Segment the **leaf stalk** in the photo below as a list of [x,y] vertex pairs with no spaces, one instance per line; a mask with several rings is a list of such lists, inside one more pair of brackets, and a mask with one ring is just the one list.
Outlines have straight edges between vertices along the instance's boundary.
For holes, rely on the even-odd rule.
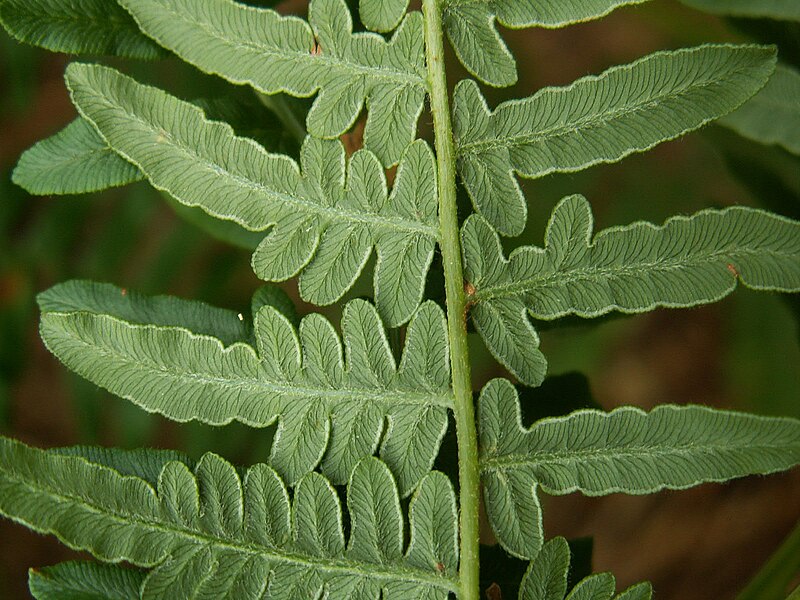
[[454,396],[454,414],[456,423],[459,465],[460,543],[460,600],[479,600],[479,524],[480,478],[477,440],[466,325],[467,300],[465,292],[456,197],[455,170],[455,153],[444,59],[442,18],[442,8],[439,0],[423,0],[423,11],[425,18],[425,42],[431,106],[434,127],[438,177],[440,241],[445,280],[447,317]]

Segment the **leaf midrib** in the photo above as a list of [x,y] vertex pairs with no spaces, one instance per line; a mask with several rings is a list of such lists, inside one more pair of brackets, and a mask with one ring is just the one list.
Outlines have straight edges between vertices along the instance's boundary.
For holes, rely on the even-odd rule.
[[747,441],[734,445],[727,445],[708,443],[683,443],[680,447],[661,444],[628,446],[621,448],[608,447],[599,449],[573,450],[558,452],[536,452],[528,454],[513,453],[481,459],[481,472],[506,471],[517,469],[535,468],[539,466],[548,467],[555,464],[584,463],[612,459],[625,459],[642,460],[646,457],[683,455],[692,457],[696,454],[717,452],[718,453],[748,451],[786,451],[786,445],[762,443],[755,445]]
[[[262,389],[282,397],[296,397],[323,401],[335,407],[339,404],[350,402],[375,402],[387,407],[395,405],[408,405],[422,407],[437,406],[452,410],[452,394],[442,395],[421,392],[416,393],[400,389],[369,389],[357,388],[347,389],[303,388],[292,382],[280,383],[254,379],[231,380],[204,374],[200,375],[186,371],[173,370],[164,365],[148,360],[149,369],[143,369],[143,361],[135,361],[125,354],[107,347],[89,343],[67,331],[66,336],[73,343],[82,345],[102,355],[124,361],[131,368],[137,368],[146,373],[157,371],[179,380],[183,379],[233,388],[241,387]],[[193,339],[213,340],[221,344],[219,340],[211,336],[199,335],[180,327],[163,328],[158,326],[133,324],[109,315],[101,315],[79,311],[74,311],[69,313],[51,312],[47,316],[66,320],[75,315],[90,315],[96,319],[106,320],[135,329],[156,331],[177,330],[188,334]],[[222,352],[230,352],[233,347],[241,346],[253,354],[254,360],[261,362],[252,347],[247,344],[237,342],[222,349]],[[400,382],[400,373],[395,372],[395,382]],[[156,412],[163,413],[165,409],[160,409]],[[240,418],[240,414],[230,418]],[[345,377],[350,371],[344,371]],[[276,410],[276,414],[282,414]]]
[[[515,297],[554,285],[568,284],[578,281],[608,280],[626,275],[647,275],[659,272],[673,271],[677,272],[706,264],[714,264],[715,260],[721,257],[729,257],[733,259],[742,256],[754,255],[762,258],[765,253],[787,259],[796,255],[775,250],[755,250],[736,248],[727,248],[706,254],[701,257],[693,260],[674,259],[669,261],[629,263],[616,268],[596,268],[590,267],[573,269],[566,271],[555,271],[544,276],[530,277],[504,284],[491,285],[477,290],[470,298],[476,303],[500,298]],[[741,276],[733,278],[734,283],[739,280]],[[509,269],[509,261],[504,266]]]
[[[324,53],[312,55],[310,47],[308,53],[291,52],[285,49],[275,50],[267,46],[261,46],[255,43],[244,43],[240,40],[234,41],[224,36],[224,32],[217,31],[211,24],[195,19],[190,15],[176,12],[159,2],[159,6],[167,13],[200,29],[210,36],[235,49],[254,52],[272,58],[286,59],[288,57],[293,57],[305,65],[316,69],[319,63],[324,63],[322,69],[337,68],[352,77],[367,76],[373,79],[384,80],[397,84],[401,87],[410,86],[419,87],[427,91],[426,81],[418,75],[411,75],[407,72],[381,67],[360,65],[342,60]],[[274,90],[262,89],[257,82],[249,80],[246,82],[251,84],[262,92],[269,93]],[[315,89],[320,89],[318,84]]]
[[[206,533],[181,528],[157,521],[149,521],[143,518],[131,518],[125,521],[124,516],[133,517],[133,515],[120,515],[94,503],[89,502],[82,498],[63,494],[44,486],[32,484],[27,478],[7,476],[7,478],[19,485],[32,489],[40,495],[46,495],[57,502],[77,505],[96,514],[105,519],[112,519],[123,527],[138,527],[152,531],[186,539],[195,546],[211,546],[241,554],[266,557],[271,563],[284,563],[324,572],[345,574],[367,579],[411,581],[433,587],[445,589],[450,592],[458,592],[458,587],[456,582],[441,576],[428,575],[422,571],[398,565],[390,566],[370,563],[366,564],[340,559],[310,557],[300,554],[270,552],[270,548],[250,543],[237,543],[233,540],[225,540]],[[117,475],[122,479],[142,480],[136,477]],[[171,555],[168,551],[164,551],[164,559]],[[154,496],[159,497],[153,489]]]

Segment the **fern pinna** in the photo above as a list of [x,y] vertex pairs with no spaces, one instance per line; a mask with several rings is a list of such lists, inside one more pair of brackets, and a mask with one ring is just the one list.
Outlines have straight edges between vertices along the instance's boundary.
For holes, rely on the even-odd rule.
[[[650,599],[649,583],[618,592],[611,574],[590,575],[569,589],[570,548],[564,538],[545,539],[539,494],[643,494],[789,469],[800,462],[800,421],[688,406],[578,411],[524,425],[518,390],[541,385],[548,372],[537,329],[543,321],[696,306],[721,300],[740,284],[756,290],[800,292],[800,222],[759,209],[736,206],[677,216],[660,225],[640,222],[595,232],[589,201],[575,194],[554,208],[541,247],[519,246],[507,255],[503,247],[526,227],[528,204],[518,181],[614,162],[717,121],[750,139],[800,154],[800,74],[769,45],[713,44],[662,52],[491,108],[479,85],[506,86],[517,82],[515,60],[495,26],[564,28],[646,0],[423,0],[421,13],[404,0],[310,0],[306,20],[269,8],[276,3],[221,0],[1,0],[0,21],[14,38],[55,51],[154,60],[171,55],[230,83],[249,86],[262,105],[252,110],[203,99],[185,101],[100,63],[74,62],[66,68],[66,85],[79,116],[71,125],[23,153],[12,178],[32,194],[83,194],[144,179],[180,205],[200,210],[253,242],[252,270],[267,283],[297,278],[301,298],[316,305],[333,305],[349,294],[374,254],[371,299],[350,298],[335,322],[313,312],[299,320],[287,295],[270,284],[254,292],[251,315],[167,296],[149,297],[104,283],[69,280],[39,295],[41,339],[51,352],[79,375],[144,409],[176,421],[277,427],[268,462],[239,469],[212,452],[195,461],[173,450],[126,451],[88,447],[42,450],[0,438],[0,513],[96,557],[99,562],[67,562],[30,573],[30,591],[36,598],[318,598],[345,599],[480,598],[479,505],[484,504],[491,532],[508,555],[530,563],[518,587],[521,600]],[[798,21],[794,3],[685,0],[692,7],[717,13]],[[467,321],[513,378],[495,378],[473,396]],[[445,66],[445,37],[472,78],[457,83],[450,98]],[[457,468],[445,474],[433,468],[450,427],[456,432]],[[363,111],[363,147],[351,153],[338,138],[355,128]],[[425,297],[431,270],[445,282],[443,305]],[[433,124],[432,144],[415,136],[426,102]],[[258,133],[246,117],[258,109],[268,116],[273,133]],[[457,179],[476,212],[459,219]]]

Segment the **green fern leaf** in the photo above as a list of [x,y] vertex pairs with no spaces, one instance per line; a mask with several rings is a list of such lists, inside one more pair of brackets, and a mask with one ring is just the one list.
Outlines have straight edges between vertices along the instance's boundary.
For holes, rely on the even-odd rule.
[[[529,566],[523,578],[519,596],[519,600],[564,600],[567,593],[570,561],[570,550],[565,538],[557,537],[547,542]],[[607,572],[586,577],[575,586],[569,596],[570,600],[640,600],[650,600],[652,596],[652,589],[649,583],[636,584],[618,595],[614,596],[615,578]]]
[[92,123],[115,151],[138,167],[156,188],[166,191],[186,206],[198,206],[211,215],[236,222],[247,229],[259,231],[275,226],[253,255],[255,273],[266,280],[278,281],[290,278],[302,270],[299,287],[303,298],[318,305],[335,303],[351,287],[375,247],[379,256],[374,278],[376,302],[382,316],[391,327],[407,322],[420,302],[437,237],[435,176],[432,151],[420,140],[407,147],[392,195],[387,197],[385,176],[378,160],[369,151],[359,151],[350,158],[345,179],[345,153],[341,142],[307,138],[301,153],[302,175],[295,162],[284,156],[270,154],[249,139],[238,138],[227,124],[207,121],[200,109],[103,66],[72,64],[67,71],[67,81],[78,110]]
[[143,571],[99,563],[83,561],[72,561],[38,569],[31,569],[29,573],[29,588],[32,595],[37,600],[139,600],[140,590],[146,575]]
[[188,62],[207,72],[218,75],[233,83],[248,84],[266,94],[281,92],[303,97],[319,94],[308,115],[307,126],[312,135],[324,138],[336,137],[353,125],[365,102],[369,111],[364,137],[365,146],[376,154],[385,166],[396,164],[406,146],[413,141],[418,117],[422,109],[427,85],[424,57],[422,18],[420,13],[409,13],[389,43],[378,35],[367,33],[353,34],[351,15],[344,0],[313,0],[309,10],[310,25],[295,17],[283,17],[274,11],[249,7],[226,0],[120,0],[147,34]]
[[155,486],[162,471],[166,464],[174,462],[181,462],[190,468],[194,468],[194,462],[186,455],[177,451],[151,448],[130,450],[92,446],[73,446],[51,449],[49,452],[66,456],[74,456],[82,458],[94,464],[102,465],[114,470],[122,475],[136,476]]
[[196,334],[215,337],[226,345],[253,340],[252,328],[234,311],[219,308],[197,301],[180,299],[169,296],[148,296],[109,284],[80,280],[73,280],[58,284],[37,296],[37,302],[42,313],[66,313],[83,312],[114,315],[117,319],[133,324],[186,329]]
[[[111,149],[95,128],[79,117],[58,133],[37,143],[22,155],[13,173],[13,181],[32,194],[44,195],[57,194],[79,194],[97,191],[127,184],[144,179],[139,170]],[[228,98],[199,99],[192,102],[202,108],[209,119],[225,121],[232,126],[238,135],[254,139],[270,151],[284,150],[292,145],[286,141],[286,135],[269,110],[257,103],[250,103]],[[182,207],[188,220],[197,221],[189,209]],[[245,238],[251,232],[242,232],[237,226],[235,232]],[[234,228],[232,224],[216,224],[217,228]]]
[[566,88],[545,88],[527,99],[505,102],[491,113],[475,82],[465,81],[457,85],[454,101],[454,119],[460,175],[476,209],[503,235],[519,235],[525,226],[527,209],[525,199],[514,176],[515,172],[525,178],[538,178],[550,173],[578,171],[600,163],[615,162],[633,153],[647,150],[662,142],[676,138],[732,111],[762,88],[775,68],[775,49],[757,46],[706,45],[697,48],[655,53],[631,64],[612,68],[597,76],[582,78]]
[[295,487],[291,508],[287,491],[277,474],[264,464],[250,467],[241,479],[235,468],[216,455],[206,454],[193,472],[181,462],[166,463],[155,489],[146,481],[82,459],[31,448],[15,441],[0,437],[0,513],[43,533],[53,533],[72,548],[85,550],[105,561],[126,561],[141,567],[153,568],[143,584],[142,598],[225,597],[256,600],[268,592],[271,599],[315,598],[328,591],[331,597],[352,597],[334,591],[361,589],[363,598],[434,598],[445,600],[450,591],[456,591],[457,515],[453,490],[448,478],[439,473],[429,473],[421,482],[410,506],[411,543],[403,553],[403,526],[397,489],[389,469],[376,459],[362,460],[354,470],[347,491],[351,527],[349,543],[345,544],[339,498],[329,482],[317,473],[307,474]]
[[514,29],[533,27],[557,28],[602,17],[621,6],[639,4],[647,0],[591,0],[587,1],[557,0],[445,0],[443,21],[446,32],[459,59],[471,74],[488,84],[501,87],[513,85],[517,80],[516,65],[513,57],[496,28],[495,20],[507,27]]
[[746,138],[765,144],[776,144],[795,154],[800,155],[800,71],[785,65],[778,65],[774,74],[762,91],[735,112],[723,118],[720,123],[732,129]]
[[751,289],[791,292],[800,291],[800,223],[756,209],[737,207],[720,210],[704,210],[690,217],[674,217],[660,227],[641,222],[602,231],[592,238],[593,219],[588,201],[578,195],[563,199],[554,209],[545,234],[545,248],[520,247],[505,260],[499,238],[486,221],[477,215],[467,218],[462,231],[466,277],[474,290],[470,299],[472,319],[494,356],[524,383],[537,386],[545,376],[546,362],[538,349],[538,337],[525,313],[540,319],[553,319],[565,316],[596,317],[615,311],[638,314],[660,307],[688,307],[717,301],[731,293],[740,281]]
[[60,286],[42,296],[41,334],[46,346],[74,372],[145,409],[178,421],[197,420],[217,426],[237,420],[259,428],[280,420],[270,462],[291,483],[319,464],[335,483],[344,483],[358,460],[373,453],[382,439],[381,454],[399,481],[403,495],[407,495],[431,467],[447,425],[447,409],[452,405],[444,316],[433,302],[422,305],[408,328],[405,353],[397,369],[377,313],[371,305],[358,299],[346,305],[342,321],[346,361],[342,356],[342,345],[331,324],[319,315],[305,316],[297,332],[286,317],[271,305],[259,308],[255,316],[255,347],[237,341],[229,331],[227,347],[192,314],[203,315],[204,305],[175,299],[146,299],[129,294],[120,302],[117,288],[76,283],[73,302],[56,304],[51,298],[67,291]]
[[12,37],[20,41],[53,51],[77,54],[107,54],[139,59],[153,59],[165,55],[164,51],[141,32],[132,18],[115,0],[72,0],[68,2],[61,0],[3,0],[0,4],[0,23]]
[[649,413],[628,406],[608,413],[594,410],[580,410],[566,417],[543,419],[527,430],[522,426],[519,402],[514,386],[506,380],[495,379],[482,390],[479,406],[479,422],[481,446],[481,466],[487,512],[494,531],[505,548],[511,553],[524,558],[533,558],[539,551],[543,539],[537,487],[550,494],[566,494],[578,491],[591,496],[615,493],[646,494],[665,489],[684,489],[706,482],[719,482],[752,474],[766,474],[788,469],[800,463],[800,420],[770,418],[718,410],[700,406],[660,406]]
[[80,194],[130,184],[143,178],[138,169],[115,153],[86,121],[79,117],[58,133],[37,143],[22,155],[13,173],[13,181],[31,194],[45,195],[54,194]]
[[359,16],[363,24],[368,28],[374,31],[383,32],[389,32],[396,28],[400,23],[408,8],[409,0],[359,0]]
[[800,5],[794,0],[682,0],[683,4],[711,13],[744,17],[767,18],[786,20],[800,21]]

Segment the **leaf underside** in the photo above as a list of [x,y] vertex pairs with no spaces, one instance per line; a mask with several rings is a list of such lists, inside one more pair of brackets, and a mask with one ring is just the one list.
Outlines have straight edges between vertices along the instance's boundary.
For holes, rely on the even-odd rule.
[[475,290],[470,299],[472,320],[494,356],[527,385],[538,385],[544,377],[547,363],[538,348],[539,338],[526,315],[547,320],[572,315],[590,319],[615,311],[632,314],[646,312],[659,307],[689,307],[717,301],[731,293],[739,282],[752,289],[788,292],[800,292],[800,223],[761,210],[742,207],[701,211],[689,217],[673,217],[661,227],[642,222],[606,229],[592,237],[593,219],[589,203],[581,195],[564,198],[554,210],[547,227],[544,248],[519,247],[505,260],[498,234],[478,215],[469,216],[462,229],[465,276]]
[[324,593],[336,598],[425,598],[445,600],[453,588],[457,559],[457,514],[452,486],[444,474],[428,473],[413,496],[409,511],[410,541],[406,549],[398,492],[388,467],[373,457],[359,463],[348,482],[347,501],[350,520],[350,539],[345,543],[339,497],[329,482],[316,472],[306,475],[295,487],[291,504],[286,487],[275,471],[264,465],[251,466],[241,477],[235,468],[216,455],[206,453],[193,472],[183,462],[169,462],[163,467],[156,487],[137,477],[120,475],[117,471],[76,456],[65,456],[32,448],[15,441],[0,437],[0,513],[43,533],[51,533],[75,549],[86,550],[103,561],[125,561],[151,570],[142,584],[142,598],[197,598],[278,599],[315,598]]
[[166,54],[159,46],[141,32],[132,18],[115,0],[71,0],[67,2],[60,0],[3,0],[0,4],[0,23],[12,37],[22,42],[57,52],[76,54],[106,54],[138,59],[156,59]]
[[81,194],[125,185],[144,179],[138,169],[115,153],[85,120],[78,118],[61,131],[50,137],[40,141],[23,153],[13,173],[13,181],[31,194],[45,195],[50,194]]
[[[161,324],[148,324],[153,308],[168,301],[177,314],[198,311],[197,304],[180,300],[143,300],[137,296],[125,296],[134,308],[121,307],[114,299],[121,295],[118,288],[73,282],[75,290],[59,288],[43,296],[40,333],[48,349],[71,369],[96,384],[145,409],[181,422],[195,420],[217,426],[236,420],[258,428],[280,421],[269,462],[291,484],[321,463],[322,471],[337,484],[345,482],[356,462],[378,450],[398,480],[403,496],[408,495],[432,465],[446,428],[452,400],[445,324],[443,312],[433,302],[422,305],[408,328],[405,350],[398,369],[376,310],[364,300],[354,300],[345,306],[342,322],[344,348],[332,325],[317,313],[305,317],[297,330],[279,311],[267,304],[255,313],[255,347],[240,341],[224,346],[213,330],[197,328],[188,316],[182,322],[163,317]],[[73,300],[56,304],[49,299],[54,295],[71,295]],[[232,327],[235,316],[225,318]]]
[[336,302],[354,283],[375,247],[379,258],[375,272],[375,296],[379,311],[390,326],[401,325],[411,317],[422,298],[426,276],[438,235],[434,158],[424,141],[416,141],[405,150],[392,193],[388,194],[385,174],[375,155],[363,149],[346,161],[344,148],[340,141],[307,138],[301,152],[302,173],[295,162],[286,156],[269,153],[251,139],[237,137],[229,125],[207,120],[200,109],[154,88],[145,86],[109,68],[95,65],[73,64],[66,70],[73,101],[85,119],[92,123],[111,148],[142,171],[154,187],[167,192],[184,205],[199,207],[212,216],[233,221],[252,232],[271,229],[253,256],[253,266],[258,276],[270,281],[282,281],[300,273],[301,297],[320,306]]
[[800,155],[800,70],[784,65],[778,65],[774,74],[764,88],[755,96],[736,111],[722,119],[720,123],[749,139],[765,144],[776,144],[795,154]]
[[202,70],[238,84],[247,84],[266,94],[284,92],[294,96],[309,97],[320,91],[307,117],[308,132],[315,136],[325,138],[337,137],[352,126],[366,103],[368,114],[364,135],[364,146],[373,151],[386,167],[397,163],[404,148],[415,138],[416,122],[421,112],[427,87],[421,14],[415,12],[406,16],[390,42],[373,33],[352,33],[352,18],[344,0],[314,0],[309,7],[309,24],[295,17],[284,17],[272,10],[249,7],[229,0],[119,0],[131,13],[143,31],[186,61]]
[[[98,191],[135,182],[144,178],[139,169],[114,151],[92,125],[82,118],[78,118],[54,135],[38,142],[22,154],[13,172],[13,181],[32,194],[40,195],[61,194],[80,194]],[[270,151],[284,150],[286,146],[286,135],[272,114],[264,107],[232,98],[216,98],[212,99],[197,99],[193,103],[201,107],[210,120],[224,121],[231,125],[238,135],[254,139]],[[234,230],[232,224],[220,224],[217,228],[228,227]],[[253,250],[261,240],[260,236],[255,244],[249,248]],[[184,209],[185,214],[194,215],[194,212]]]
[[575,172],[597,164],[615,162],[633,153],[644,151],[696,129],[734,110],[762,88],[774,70],[775,50],[769,47],[740,45],[706,45],[694,48],[654,53],[631,64],[612,68],[597,76],[585,77],[564,88],[544,88],[529,98],[502,103],[494,112],[490,111],[476,84],[470,81],[459,82],[454,95],[454,119],[459,173],[476,209],[503,235],[519,235],[526,224],[527,204],[514,174],[535,179],[556,172]]
[[400,23],[408,8],[409,0],[359,0],[359,16],[362,23],[369,29],[379,32],[389,32],[396,28]]
[[[571,562],[569,545],[564,538],[558,537],[547,542],[529,566],[523,578],[520,589],[519,600],[564,600],[568,590],[568,576]],[[615,595],[615,578],[609,573],[601,573],[588,576],[576,584],[569,596],[570,600],[643,600],[650,600],[652,596],[652,589],[649,583],[636,584],[618,595]]]
[[533,27],[557,28],[599,18],[622,6],[639,4],[647,0],[446,0],[444,4],[443,23],[445,31],[459,59],[470,73],[485,83],[500,87],[513,85],[517,80],[515,59],[495,27],[495,20],[507,27],[514,29]]
[[37,600],[139,600],[141,587],[145,579],[146,573],[137,569],[123,568],[113,565],[82,561],[72,561],[38,569],[32,569],[29,573],[29,588],[32,595]]
[[770,418],[696,406],[662,405],[647,413],[637,408],[625,407],[606,413],[595,410],[581,410],[564,417],[543,419],[527,430],[522,426],[519,401],[513,385],[506,380],[495,379],[481,393],[478,416],[480,435],[482,479],[487,512],[498,539],[509,552],[523,558],[534,558],[541,547],[543,536],[537,488],[558,495],[580,492],[591,497],[614,493],[647,494],[664,489],[685,489],[706,482],[720,482],[753,474],[766,474],[788,469],[800,463],[800,421],[782,418]]

